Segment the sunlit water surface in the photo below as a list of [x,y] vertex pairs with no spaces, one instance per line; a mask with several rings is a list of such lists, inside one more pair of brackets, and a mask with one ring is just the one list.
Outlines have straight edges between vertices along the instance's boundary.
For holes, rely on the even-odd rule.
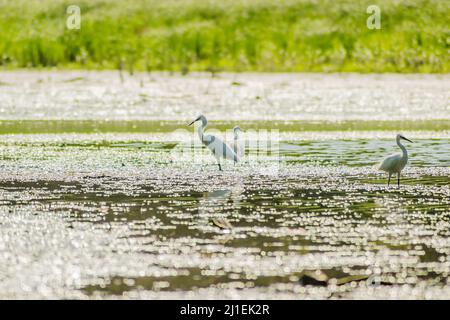
[[[2,73],[1,97],[0,176],[0,298],[207,298],[266,299],[335,298],[450,298],[450,189],[449,76],[265,75],[226,75],[212,79],[208,76],[137,75],[120,80],[119,74],[85,73]],[[219,172],[214,158],[189,144],[194,132],[185,124],[201,111],[213,118],[210,128],[229,128],[237,124],[247,131],[248,154],[238,166],[228,163]],[[411,161],[403,173],[400,188],[394,179],[388,189],[386,176],[373,167],[383,156],[398,150],[394,140],[397,124],[414,143],[407,143]],[[270,129],[271,117],[277,120],[277,142],[269,153],[250,142],[260,137],[258,129]],[[105,118],[119,121],[104,123]]]

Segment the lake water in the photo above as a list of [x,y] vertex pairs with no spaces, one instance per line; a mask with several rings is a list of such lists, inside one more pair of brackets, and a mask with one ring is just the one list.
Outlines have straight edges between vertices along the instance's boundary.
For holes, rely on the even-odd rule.
[[[0,73],[0,287],[0,298],[210,298],[254,299],[349,298],[450,298],[450,75],[225,74],[214,77],[206,74],[176,75],[153,73],[130,76],[116,72],[18,72]],[[207,129],[232,141],[230,129],[237,124],[245,131],[246,155],[240,164],[226,163],[223,171],[219,171],[212,156],[197,143],[194,128],[186,126],[201,112],[211,120]],[[398,131],[415,142],[405,143],[411,160],[402,174],[401,186],[397,187],[395,178],[387,188],[387,175],[373,168],[385,155],[399,151],[394,140]]]

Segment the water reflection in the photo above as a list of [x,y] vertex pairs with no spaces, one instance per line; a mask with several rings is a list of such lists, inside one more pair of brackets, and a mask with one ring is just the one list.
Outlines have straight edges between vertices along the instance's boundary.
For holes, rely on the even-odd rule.
[[233,231],[233,224],[239,223],[239,214],[241,207],[242,192],[244,191],[243,176],[239,176],[234,179],[232,184],[228,185],[229,189],[217,190],[205,193],[202,199],[199,200],[198,207],[198,216],[196,219],[199,226],[205,231],[211,230],[211,224],[219,228],[224,229],[225,234]]
[[[0,297],[84,298],[106,296],[144,298],[228,297],[251,298],[349,297],[375,295],[375,291],[407,297],[433,296],[450,297],[446,282],[450,266],[447,258],[450,254],[449,230],[450,170],[446,163],[449,140],[418,139],[414,145],[415,153],[405,175],[405,184],[398,188],[387,188],[385,176],[371,170],[371,166],[392,144],[392,140],[291,140],[280,143],[281,155],[276,175],[262,174],[249,164],[230,165],[221,173],[215,165],[199,167],[188,161],[172,162],[174,142],[152,141],[150,134],[140,138],[134,135],[122,134],[106,140],[101,136],[73,135],[69,137],[32,135],[23,140],[16,137],[5,138],[0,145],[0,197],[0,262],[4,267],[0,276]],[[308,285],[305,276],[317,270],[328,277],[323,286]],[[259,165],[270,165],[278,158],[269,156],[260,159]],[[375,275],[376,286],[365,280],[369,275]],[[398,289],[407,284],[409,289]]]

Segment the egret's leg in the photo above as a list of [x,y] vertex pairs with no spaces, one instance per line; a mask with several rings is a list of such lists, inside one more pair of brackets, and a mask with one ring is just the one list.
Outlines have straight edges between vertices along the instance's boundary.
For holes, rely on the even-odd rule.
[[388,182],[388,187],[390,185],[391,173],[389,173]]
[[222,171],[222,170],[220,162],[220,155],[217,151],[217,149],[216,150],[215,148],[213,152],[216,159],[217,163],[219,167],[219,170]]
[[398,177],[398,188],[400,185],[400,173],[399,171],[397,175]]

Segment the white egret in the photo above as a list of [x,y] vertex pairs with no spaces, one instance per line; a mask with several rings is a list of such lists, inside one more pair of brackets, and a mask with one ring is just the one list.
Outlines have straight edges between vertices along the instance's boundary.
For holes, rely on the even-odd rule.
[[399,187],[400,183],[400,174],[403,169],[406,165],[408,160],[408,154],[406,149],[400,140],[405,140],[411,142],[413,142],[400,134],[397,134],[396,138],[396,142],[399,147],[402,151],[402,153],[398,153],[390,155],[383,159],[378,165],[377,169],[387,172],[389,174],[388,183],[389,187],[391,175],[397,172],[398,184]]
[[233,127],[234,139],[231,145],[233,149],[233,150],[238,157],[241,158],[244,156],[245,152],[245,146],[244,142],[240,139],[240,133],[244,131],[238,126]]
[[222,158],[231,160],[235,162],[235,163],[239,161],[239,159],[235,152],[224,142],[216,136],[212,135],[204,135],[204,129],[206,128],[208,121],[204,115],[200,115],[193,121],[188,125],[191,125],[198,121],[201,121],[201,125],[197,128],[198,134],[200,140],[204,145],[209,148],[216,158],[219,168],[219,170],[222,170],[220,160]]

